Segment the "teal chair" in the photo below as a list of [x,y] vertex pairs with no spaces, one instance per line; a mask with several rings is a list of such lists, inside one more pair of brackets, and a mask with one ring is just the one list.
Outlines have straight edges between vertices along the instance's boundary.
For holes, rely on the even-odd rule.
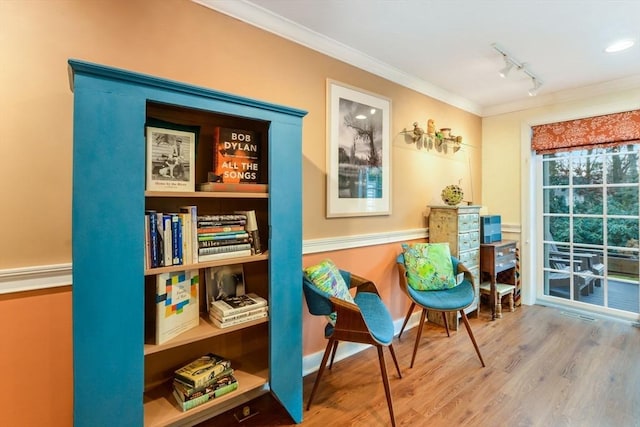
[[408,297],[412,303],[405,318],[400,334],[401,335],[416,305],[422,308],[421,317],[415,343],[410,367],[413,367],[427,312],[431,311],[442,312],[446,330],[449,337],[449,331],[446,316],[446,312],[460,312],[464,324],[483,367],[485,366],[483,359],[464,310],[473,302],[475,295],[472,275],[457,258],[451,257],[455,274],[464,273],[464,279],[461,283],[451,289],[423,291],[414,289],[408,285],[404,258],[404,254],[399,254],[396,260],[399,272],[399,284],[402,290]]
[[349,288],[356,288],[355,304],[334,297],[320,290],[303,275],[303,290],[309,311],[312,315],[327,316],[336,313],[335,326],[330,322],[325,326],[324,334],[328,341],[306,409],[309,410],[325,368],[330,354],[332,358],[328,369],[331,369],[339,341],[369,344],[377,348],[380,368],[392,425],[395,426],[395,421],[389,383],[383,353],[383,347],[388,347],[394,362],[399,377],[402,377],[392,344],[394,329],[392,317],[380,297],[374,283],[343,270],[339,271]]

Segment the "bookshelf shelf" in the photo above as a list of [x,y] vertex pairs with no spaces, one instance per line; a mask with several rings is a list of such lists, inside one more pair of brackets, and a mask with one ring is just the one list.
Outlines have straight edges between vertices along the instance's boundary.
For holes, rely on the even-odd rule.
[[202,191],[190,192],[171,192],[149,191],[145,191],[145,197],[166,198],[227,198],[250,199],[254,198],[259,199],[269,199],[269,193],[236,192],[206,192]]
[[268,251],[266,251],[261,254],[241,257],[230,258],[199,263],[178,265],[150,269],[146,269],[144,273],[146,275],[155,275],[169,272],[194,269],[199,269],[218,266],[263,261],[268,259],[269,255]]
[[[74,291],[73,305],[74,425],[107,425],[116,413],[122,427],[172,425],[192,425],[239,405],[263,393],[271,392],[298,424],[302,421],[302,316],[300,284],[302,265],[302,121],[305,111],[86,62],[69,60],[71,87],[74,94],[74,118],[72,240]],[[214,136],[216,127],[250,130],[260,142],[259,184],[267,185],[270,192],[204,191],[172,192],[145,191],[146,155],[145,125],[153,121],[200,128],[194,161],[186,166],[194,169],[196,183],[206,182],[212,169]],[[155,322],[156,275],[184,270],[197,270],[203,279],[206,268],[242,263],[247,290],[268,299],[269,317],[221,329],[210,323],[201,303],[199,325],[160,345],[149,344]],[[197,206],[198,215],[254,210],[263,254],[149,269],[145,267],[145,211],[178,212],[185,206]],[[239,389],[183,413],[171,393],[171,380],[174,370],[210,351],[230,360]],[[202,279],[198,295],[204,298]]]
[[194,342],[230,333],[268,322],[268,317],[256,320],[250,321],[237,325],[222,329],[215,326],[207,319],[201,316],[197,327],[183,333],[165,343],[159,345],[149,344],[145,344],[144,349],[145,356],[188,344]]

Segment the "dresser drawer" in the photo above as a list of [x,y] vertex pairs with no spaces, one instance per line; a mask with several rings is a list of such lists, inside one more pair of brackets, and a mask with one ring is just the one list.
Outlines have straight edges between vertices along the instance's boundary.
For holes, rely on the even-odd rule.
[[496,247],[495,252],[495,269],[496,273],[512,268],[516,266],[516,246],[515,242],[502,246]]
[[470,269],[479,265],[479,260],[480,256],[479,249],[468,250],[470,251],[461,252],[458,258],[461,263],[465,265],[469,269]]
[[458,236],[458,251],[465,251],[470,249],[474,249],[479,247],[479,232],[477,231],[462,233]]
[[479,229],[480,225],[479,218],[479,214],[472,213],[468,214],[460,214],[458,217],[458,226],[459,232],[475,231]]

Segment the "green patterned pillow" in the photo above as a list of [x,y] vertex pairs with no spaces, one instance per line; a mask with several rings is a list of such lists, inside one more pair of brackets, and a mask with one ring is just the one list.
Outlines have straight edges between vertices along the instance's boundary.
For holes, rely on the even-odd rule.
[[456,282],[448,243],[416,243],[414,244],[402,244],[404,258],[404,262],[407,274],[407,281],[409,286],[416,290],[439,290],[452,288],[456,286]]
[[314,284],[320,290],[333,296],[349,302],[354,303],[354,300],[349,291],[349,287],[344,280],[337,266],[331,261],[331,260],[327,259],[316,265],[308,267],[303,270],[310,282]]

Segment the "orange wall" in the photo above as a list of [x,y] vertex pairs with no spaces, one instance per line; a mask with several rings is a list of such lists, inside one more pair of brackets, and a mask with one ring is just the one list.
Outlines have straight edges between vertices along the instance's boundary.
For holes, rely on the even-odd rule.
[[[441,127],[450,127],[469,144],[468,160],[473,178],[474,203],[480,202],[480,160],[481,118],[186,0],[50,0],[44,1],[0,0],[0,89],[0,143],[5,161],[0,171],[0,194],[4,205],[15,209],[0,209],[0,223],[5,224],[0,247],[0,274],[3,269],[71,263],[71,219],[73,95],[69,87],[67,59],[75,58],[144,73],[307,110],[303,126],[303,237],[309,239],[425,228],[424,208],[440,192],[442,182],[455,182],[459,177],[450,173],[450,157],[421,152],[405,143],[400,132],[417,120],[423,125],[431,117]],[[71,426],[72,397],[71,288],[63,289],[19,293],[0,297],[3,326],[0,355],[5,381],[0,401],[0,424],[26,426]],[[392,214],[388,216],[327,219],[325,215],[326,142],[326,81],[330,78],[383,96],[392,100]],[[329,254],[337,263],[377,282],[395,318],[403,317],[407,302],[394,292],[396,280],[393,261],[398,245],[384,245],[368,248],[340,251]],[[322,349],[322,325],[318,331],[318,320],[305,315],[305,336],[320,335],[318,342],[305,342],[305,355]],[[42,393],[37,399],[15,398],[26,384],[35,384]],[[303,258],[306,265],[324,255],[310,255]],[[36,371],[10,370],[9,366],[28,366]]]
[[0,386],[0,424],[7,426],[33,427],[56,426],[72,426],[72,387],[73,383],[72,358],[71,286],[50,290],[43,290],[0,295],[0,368],[3,374],[2,388]]

